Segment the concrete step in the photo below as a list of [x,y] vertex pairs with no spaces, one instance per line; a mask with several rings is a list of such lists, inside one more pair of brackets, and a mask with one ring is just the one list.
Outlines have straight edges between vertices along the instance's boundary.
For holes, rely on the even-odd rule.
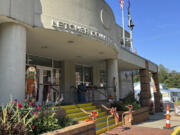
[[49,107],[49,109],[53,109],[52,108],[56,109],[60,109],[61,108],[66,110],[71,109],[81,108],[88,107],[92,106],[92,103],[87,103],[85,104],[70,105],[62,106],[57,106]]
[[[103,127],[107,126],[107,119],[96,123],[96,130],[101,129]],[[109,121],[109,125],[111,125],[113,122],[114,124],[114,119],[112,118],[113,119],[109,119],[108,123]]]
[[[107,118],[108,116],[106,112],[101,112],[101,109],[97,109],[96,106],[93,106],[92,103],[88,103],[84,104],[71,105],[63,106],[50,107],[56,109],[61,109],[59,108],[65,109],[67,115],[66,116],[73,119],[77,121],[83,121],[90,118],[89,117],[89,116],[80,110],[80,108],[82,108],[88,112],[90,112],[94,110],[96,110],[98,113],[98,117],[96,121],[96,133],[97,135],[103,133],[107,131]],[[114,120],[114,118],[109,118],[109,129],[115,128],[116,126]],[[119,125],[122,125],[122,122],[119,122]]]
[[[77,118],[78,117],[74,118],[74,120],[79,121],[85,120],[89,118],[90,117],[86,115],[82,117],[81,116]],[[98,117],[106,115],[106,112],[100,112],[98,115]]]
[[[96,135],[98,135],[107,131],[107,126],[104,127],[97,130],[96,131]],[[112,122],[109,126],[109,130],[115,128],[117,126],[113,123]],[[122,122],[120,122],[119,121],[118,126],[121,126],[122,124]]]
[[[76,113],[81,112],[80,108],[76,108],[74,109],[68,109],[66,110],[66,114]],[[96,106],[89,106],[87,107],[83,107],[83,109],[87,111],[92,110],[96,110]]]
[[[87,115],[88,114],[86,114],[79,109],[79,112],[67,114],[66,116],[70,118],[77,117],[79,117]],[[99,109],[95,110],[99,113],[97,114],[102,113],[100,111],[102,110]],[[91,113],[91,110],[86,111],[90,113]],[[92,109],[92,111],[93,111],[93,110]]]

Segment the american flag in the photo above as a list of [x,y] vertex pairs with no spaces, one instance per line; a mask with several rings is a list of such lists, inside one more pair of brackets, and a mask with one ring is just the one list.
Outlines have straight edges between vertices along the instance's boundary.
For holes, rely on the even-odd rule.
[[122,10],[124,7],[124,0],[120,0]]

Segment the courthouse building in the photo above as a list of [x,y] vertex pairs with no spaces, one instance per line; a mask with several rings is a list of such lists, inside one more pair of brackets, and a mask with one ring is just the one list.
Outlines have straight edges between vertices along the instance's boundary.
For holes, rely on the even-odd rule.
[[[153,74],[155,85],[154,91],[157,96],[157,100],[159,100],[159,91],[157,74],[158,70],[157,65],[135,54],[130,51],[129,34],[126,30],[126,43],[123,47],[122,40],[122,27],[116,24],[112,10],[104,0],[0,0],[0,96],[0,103],[7,103],[11,95],[12,97],[22,101],[26,98],[30,98],[35,96],[37,101],[42,102],[43,98],[48,95],[48,100],[55,101],[58,95],[63,95],[64,103],[71,104],[76,103],[76,89],[79,84],[82,83],[89,87],[90,91],[94,90],[93,101],[104,100],[108,97],[116,99],[124,98],[133,90],[132,71],[136,70],[140,70],[142,95],[144,101],[144,105],[146,105],[149,98],[149,71]],[[48,89],[47,93],[43,93],[44,89]],[[92,98],[91,96],[87,98]]]

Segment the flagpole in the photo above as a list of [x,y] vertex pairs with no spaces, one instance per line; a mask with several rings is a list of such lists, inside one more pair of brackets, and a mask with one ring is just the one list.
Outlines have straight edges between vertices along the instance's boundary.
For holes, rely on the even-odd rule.
[[133,53],[133,45],[132,32],[134,25],[132,21],[132,19],[130,13],[130,0],[128,0],[128,22],[129,22],[128,26],[130,30],[130,40],[131,50]]
[[125,48],[125,28],[124,15],[124,6],[120,7],[122,8],[122,20],[123,32],[123,45]]
[[133,53],[133,43],[132,32],[132,28],[130,28],[130,38],[131,50]]

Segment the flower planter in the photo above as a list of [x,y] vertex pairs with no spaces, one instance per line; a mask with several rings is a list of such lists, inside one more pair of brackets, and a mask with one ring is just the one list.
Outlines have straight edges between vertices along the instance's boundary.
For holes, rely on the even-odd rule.
[[43,135],[81,135],[79,134],[86,135],[96,135],[96,130],[94,122],[79,122],[81,123],[71,126],[58,130],[55,131],[42,134]]
[[123,113],[124,114],[123,117],[124,115],[123,120],[125,125],[129,126],[133,124],[143,122],[149,119],[149,108],[147,107],[143,107],[145,108],[141,108],[137,110],[134,110],[132,114],[133,114],[133,118],[132,122],[129,122],[128,117],[129,119],[129,112],[128,111],[124,112],[120,111],[119,114],[121,117]]

